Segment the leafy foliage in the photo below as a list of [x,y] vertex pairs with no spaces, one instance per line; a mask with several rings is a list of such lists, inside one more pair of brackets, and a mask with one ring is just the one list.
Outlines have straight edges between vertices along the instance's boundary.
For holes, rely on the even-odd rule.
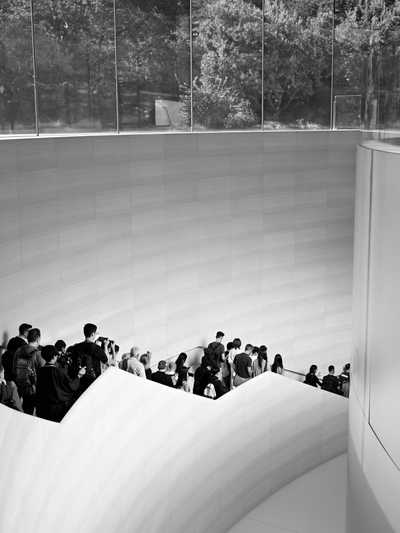
[[[264,0],[264,21],[262,17],[261,0],[192,0],[193,52],[193,86],[190,92],[189,47],[189,0],[116,0],[117,45],[115,50],[112,0],[34,0],[34,26],[40,121],[49,127],[104,129],[115,127],[115,52],[118,59],[118,89],[120,120],[130,128],[154,126],[155,99],[171,100],[177,109],[181,101],[183,120],[189,122],[192,92],[195,128],[245,128],[260,124],[263,106],[265,122],[300,127],[309,123],[325,125],[329,122],[332,54],[332,29],[335,28],[334,65],[335,92],[340,95],[361,95],[363,123],[369,127],[385,124],[388,116],[398,117],[400,107],[400,70],[397,66],[400,53],[400,0],[336,0],[334,14],[332,0]],[[32,128],[34,122],[30,0],[1,0],[0,5],[0,127],[16,122],[19,128]],[[357,100],[350,96],[348,104],[357,107]],[[264,34],[264,66],[261,50]],[[262,103],[262,84],[264,88],[264,99]]]

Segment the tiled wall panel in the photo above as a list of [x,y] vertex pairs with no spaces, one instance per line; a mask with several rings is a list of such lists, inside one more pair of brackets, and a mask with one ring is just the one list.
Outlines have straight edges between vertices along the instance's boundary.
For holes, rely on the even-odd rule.
[[157,135],[130,135],[69,138],[10,139],[0,142],[0,332],[12,336],[19,322],[28,321],[42,328],[45,343],[65,336],[68,343],[80,339],[83,321],[97,321],[103,334],[114,337],[126,351],[133,344],[152,349],[156,360],[208,341],[218,329],[256,344],[267,343],[271,355],[281,351],[289,367],[302,371],[315,361],[323,372],[331,361],[339,366],[349,359],[350,347],[354,175],[355,148],[359,134],[351,132],[258,132]]

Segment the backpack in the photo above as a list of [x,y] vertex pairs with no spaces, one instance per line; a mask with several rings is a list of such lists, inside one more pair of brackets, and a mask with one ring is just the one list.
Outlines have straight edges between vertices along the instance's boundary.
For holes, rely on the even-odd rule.
[[17,357],[15,363],[14,371],[15,373],[15,382],[18,388],[19,395],[31,395],[35,394],[36,390],[36,374],[34,366],[33,358],[29,359],[20,357]]
[[79,345],[75,345],[73,348],[73,354],[71,363],[69,367],[69,372],[71,377],[75,378],[78,374],[80,368],[86,367],[85,379],[89,379],[94,380],[96,377],[95,372],[93,366],[93,358],[91,354],[90,354]]
[[14,403],[12,396],[12,393],[7,385],[7,384],[2,382],[1,384],[0,382],[0,404],[6,405],[7,406],[11,408],[15,408]]
[[14,353],[11,351],[7,349],[3,354],[1,359],[3,367],[4,367],[4,376],[6,380],[13,381],[15,380],[14,369],[13,370],[14,362]]

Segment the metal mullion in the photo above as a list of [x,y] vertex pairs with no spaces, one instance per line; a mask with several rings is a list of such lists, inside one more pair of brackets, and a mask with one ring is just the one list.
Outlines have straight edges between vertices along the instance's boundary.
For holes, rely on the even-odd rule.
[[34,12],[34,5],[33,7],[34,0],[30,0],[30,7],[31,29],[31,35],[32,57],[32,69],[34,97],[35,126],[35,131],[37,136],[39,136],[39,110],[38,99],[37,76],[36,60],[35,37],[35,31],[33,14]]
[[114,40],[114,64],[115,86],[115,97],[116,119],[116,133],[119,134],[120,132],[119,109],[119,102],[118,79],[118,73],[117,50],[117,17],[116,4],[116,0],[113,0],[113,18]]

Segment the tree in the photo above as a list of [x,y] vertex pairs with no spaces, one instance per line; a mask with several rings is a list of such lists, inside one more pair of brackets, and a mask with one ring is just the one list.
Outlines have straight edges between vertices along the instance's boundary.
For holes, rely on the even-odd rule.
[[[400,52],[400,1],[384,2],[380,0],[371,0],[367,2],[361,2],[352,5],[345,10],[341,21],[336,28],[336,79],[339,86],[359,92],[363,97],[363,117],[364,127],[369,128],[378,127],[380,122],[385,121],[385,107],[392,98],[400,99],[398,93],[400,69],[396,68]],[[382,104],[379,112],[378,105]]]
[[307,103],[319,88],[325,83],[329,83],[330,69],[330,52],[331,16],[329,12],[317,11],[315,17],[302,17],[296,9],[289,9],[283,1],[265,0],[265,31],[264,93],[266,112],[275,120],[280,120],[282,115],[294,110],[298,106]]

